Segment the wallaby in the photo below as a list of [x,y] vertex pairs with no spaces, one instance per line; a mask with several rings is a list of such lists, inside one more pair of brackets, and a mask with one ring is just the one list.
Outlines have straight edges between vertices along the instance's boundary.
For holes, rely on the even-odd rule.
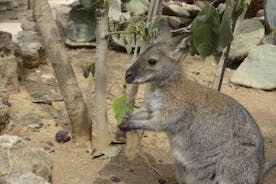
[[265,163],[263,139],[259,128],[255,121],[248,111],[234,99],[226,95],[199,84],[186,78],[182,71],[186,63],[182,63],[181,54],[187,55],[186,46],[188,34],[172,38],[170,32],[169,27],[163,23],[160,28],[159,39],[144,50],[140,55],[137,60],[126,72],[126,79],[127,83],[149,83],[149,88],[144,100],[144,105],[138,111],[131,114],[120,124],[119,128],[124,131],[128,131],[136,129],[142,129],[156,131],[165,131],[170,141],[172,151],[172,155],[175,161],[177,179],[179,184],[260,184],[264,173],[276,164],[276,160]]

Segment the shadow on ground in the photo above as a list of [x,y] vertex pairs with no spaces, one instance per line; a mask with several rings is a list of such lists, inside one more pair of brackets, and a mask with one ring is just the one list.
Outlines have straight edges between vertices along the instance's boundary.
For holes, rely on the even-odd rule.
[[99,176],[93,184],[109,184],[116,183],[112,181],[112,177],[120,179],[120,184],[176,184],[173,167],[171,164],[163,163],[157,163],[153,157],[145,153],[143,156],[138,156],[131,160],[128,159],[125,154],[121,154],[116,157],[110,160],[110,162],[99,172]]

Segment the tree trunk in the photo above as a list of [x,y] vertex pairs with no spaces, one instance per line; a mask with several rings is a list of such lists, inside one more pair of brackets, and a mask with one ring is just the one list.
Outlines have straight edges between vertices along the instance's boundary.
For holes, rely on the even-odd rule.
[[230,48],[231,45],[230,45],[225,49],[224,49],[219,61],[214,78],[213,83],[213,89],[218,90],[216,91],[220,91],[221,89],[222,84],[224,76],[225,71],[225,67],[228,59]]
[[55,21],[54,20],[49,4],[47,0],[34,0],[34,17],[35,17],[43,40],[45,44],[48,55],[58,81],[61,92],[64,97],[64,100],[67,111],[72,124],[72,132],[75,138],[80,141],[89,141],[90,137],[91,121],[88,115],[88,110],[83,97],[74,73],[71,65],[67,60],[66,51],[63,44],[62,39],[59,32]]
[[28,0],[27,4],[27,8],[30,9],[32,9],[33,5],[33,0]]
[[108,46],[108,42],[105,35],[108,33],[108,7],[103,7],[105,6],[103,1],[99,1],[97,5],[96,14],[97,19],[96,40],[96,45],[95,68],[95,130],[93,133],[93,148],[97,150],[102,150],[108,146],[110,142],[110,137],[108,132],[107,111],[106,103],[107,91],[106,67],[106,57]]

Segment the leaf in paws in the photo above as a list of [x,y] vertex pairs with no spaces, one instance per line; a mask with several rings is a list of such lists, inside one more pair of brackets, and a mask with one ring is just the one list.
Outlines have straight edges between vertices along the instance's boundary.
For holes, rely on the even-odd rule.
[[128,119],[128,115],[131,111],[132,112],[133,107],[127,102],[127,98],[125,93],[124,95],[117,97],[113,102],[113,106],[112,104],[114,114],[118,124],[119,124],[124,120]]

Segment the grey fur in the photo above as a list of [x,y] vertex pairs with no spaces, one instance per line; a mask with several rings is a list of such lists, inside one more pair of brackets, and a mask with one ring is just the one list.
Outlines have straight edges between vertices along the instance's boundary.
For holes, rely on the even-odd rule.
[[[170,141],[172,155],[175,161],[177,179],[179,184],[260,184],[265,170],[264,145],[260,129],[248,111],[234,99],[226,95],[201,85],[186,78],[183,74],[184,63],[179,62],[179,56],[176,60],[170,53],[175,52],[178,48],[171,49],[172,45],[177,46],[166,40],[166,42],[156,43],[145,50],[127,72],[131,77],[127,82],[134,83],[150,83],[146,94],[143,107],[138,111],[133,113],[119,126],[121,130],[128,131],[136,129],[142,129],[154,131],[165,131]],[[157,61],[156,65],[150,66],[147,61],[153,58]]]

